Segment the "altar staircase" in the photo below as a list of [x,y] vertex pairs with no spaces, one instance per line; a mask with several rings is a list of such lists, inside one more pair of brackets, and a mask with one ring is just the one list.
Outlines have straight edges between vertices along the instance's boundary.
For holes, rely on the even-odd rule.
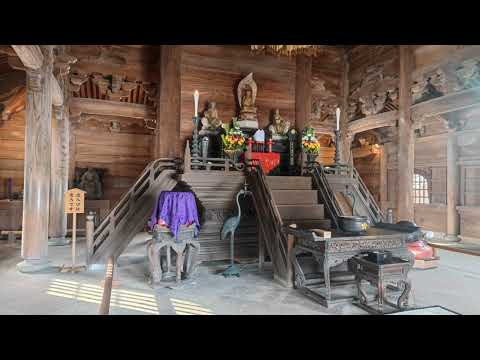
[[142,231],[147,220],[150,216],[158,197],[162,191],[170,191],[177,185],[176,176],[180,163],[178,160],[170,158],[164,158],[152,161],[144,170],[134,184],[118,203],[103,220],[94,232],[92,245],[88,247],[87,262],[88,265],[99,264],[106,264],[110,257],[117,258],[128,245],[135,235]]
[[327,214],[332,220],[334,226],[338,227],[336,218],[339,216],[348,216],[352,215],[359,216],[365,216],[369,218],[371,225],[384,221],[384,217],[375,199],[364,183],[355,167],[351,165],[335,165],[325,166],[317,164],[309,170],[309,174],[313,180],[315,187],[319,192],[321,200],[325,205]]
[[265,248],[272,264],[274,279],[286,287],[291,287],[293,283],[293,274],[291,264],[289,260],[290,252],[293,244],[289,242],[285,227],[294,224],[303,224],[315,228],[329,228],[330,220],[324,217],[324,205],[318,202],[318,191],[312,188],[312,181],[311,177],[295,176],[266,176],[258,164],[253,163],[254,169],[250,173],[251,190],[253,194],[254,204],[258,221],[258,233],[260,249],[260,267],[263,262],[264,255],[263,250]]

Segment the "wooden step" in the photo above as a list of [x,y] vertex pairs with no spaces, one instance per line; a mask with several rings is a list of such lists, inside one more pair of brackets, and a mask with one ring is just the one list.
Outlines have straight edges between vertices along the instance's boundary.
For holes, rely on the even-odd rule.
[[314,205],[277,205],[278,209],[283,220],[295,220],[310,219],[308,220],[315,219],[324,219],[324,209],[323,205],[316,204]]
[[312,181],[310,177],[304,176],[306,177],[300,176],[267,176],[266,178],[269,186],[271,190],[312,190]]
[[276,205],[289,205],[312,204],[318,204],[318,195],[316,190],[273,190],[272,192]]
[[316,229],[314,228],[326,229],[330,229],[331,227],[331,219],[326,218],[324,219],[305,219],[297,220],[289,219],[291,220],[286,219],[282,220],[285,226],[289,226],[291,224],[295,224],[299,227],[304,228]]

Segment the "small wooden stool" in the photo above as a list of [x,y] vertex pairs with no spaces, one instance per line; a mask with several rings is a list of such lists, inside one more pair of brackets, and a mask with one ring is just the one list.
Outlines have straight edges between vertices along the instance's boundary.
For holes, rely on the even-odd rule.
[[[368,260],[364,254],[351,259],[356,281],[358,293],[358,301],[356,305],[373,314],[383,314],[388,313],[384,307],[384,303],[394,309],[394,311],[408,308],[408,300],[411,287],[411,283],[408,277],[408,272],[412,267],[411,262],[395,257],[390,257],[385,261],[381,263],[377,263]],[[365,280],[378,289],[377,302],[376,307],[368,303],[366,294],[362,288],[361,280]],[[387,284],[394,283],[397,289],[403,289],[395,304],[388,301],[386,297]]]

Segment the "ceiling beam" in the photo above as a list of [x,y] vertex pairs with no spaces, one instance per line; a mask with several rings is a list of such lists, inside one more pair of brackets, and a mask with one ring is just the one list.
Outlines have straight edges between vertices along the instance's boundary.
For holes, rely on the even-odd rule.
[[452,93],[426,101],[416,104],[411,107],[411,118],[417,123],[422,122],[425,118],[437,116],[444,114],[461,110],[480,105],[480,87],[473,88]]
[[70,99],[70,113],[72,117],[78,117],[82,114],[103,115],[107,115],[125,117],[143,119],[155,119],[155,112],[153,107],[141,104],[136,104],[124,102],[86,98],[80,98],[76,97]]
[[396,122],[398,118],[398,110],[394,110],[386,112],[366,117],[358,120],[352,121],[348,123],[347,132],[353,136],[358,133],[374,129],[385,127],[396,126]]

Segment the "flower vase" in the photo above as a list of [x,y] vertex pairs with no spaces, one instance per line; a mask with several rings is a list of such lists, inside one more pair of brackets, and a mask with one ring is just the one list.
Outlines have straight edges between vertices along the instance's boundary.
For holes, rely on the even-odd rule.
[[306,153],[307,163],[309,163],[310,164],[315,162],[318,156],[318,154]]
[[225,150],[224,148],[225,157],[233,161],[233,163],[239,163],[240,161],[240,156],[242,152],[242,150]]

